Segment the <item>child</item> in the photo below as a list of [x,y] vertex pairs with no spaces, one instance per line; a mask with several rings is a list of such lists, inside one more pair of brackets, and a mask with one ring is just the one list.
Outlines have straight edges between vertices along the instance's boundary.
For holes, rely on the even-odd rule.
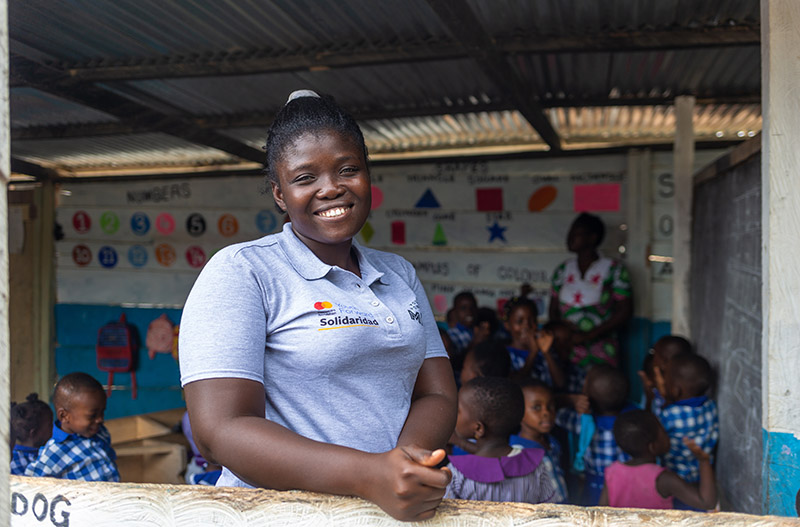
[[509,356],[503,344],[497,341],[487,341],[479,344],[469,351],[465,357],[459,380],[459,385],[462,386],[471,380],[476,377],[508,377],[511,369],[511,362]]
[[556,488],[552,465],[542,449],[514,447],[509,446],[509,437],[518,428],[524,413],[524,401],[520,388],[508,379],[493,377],[480,377],[472,380],[460,390],[458,398],[458,415],[455,433],[465,440],[475,439],[476,449],[474,455],[451,456],[448,466],[452,473],[452,479],[447,488],[445,498],[533,503],[552,502],[556,499]]
[[561,463],[561,447],[558,441],[550,434],[554,427],[556,411],[554,395],[550,387],[538,380],[528,379],[520,384],[524,396],[525,408],[519,434],[511,436],[510,442],[511,446],[520,446],[526,448],[540,448],[545,450],[546,456],[551,462],[553,466],[557,485],[557,494],[555,501],[560,504],[567,499],[566,482]]
[[624,374],[613,366],[603,364],[592,367],[589,371],[584,387],[584,394],[571,397],[574,408],[563,408],[557,413],[556,423],[579,437],[577,451],[573,466],[577,470],[585,473],[585,483],[578,504],[589,506],[596,505],[603,487],[605,469],[615,461],[625,461],[628,457],[617,445],[614,439],[613,430],[614,423],[618,415],[627,409],[628,381]]
[[688,483],[673,472],[656,464],[656,457],[666,454],[670,447],[670,441],[665,430],[653,414],[642,410],[634,410],[619,416],[614,425],[614,436],[618,445],[633,458],[624,463],[615,462],[606,469],[604,489],[598,504],[616,507],[632,507],[654,509],[672,509],[674,497],[693,507],[706,510],[714,507],[716,500],[716,483],[709,456],[691,439],[684,437],[682,442],[697,458],[700,468],[700,486]]
[[115,461],[116,455],[110,444],[110,434],[103,424],[106,405],[106,395],[101,384],[91,376],[85,373],[77,372],[66,375],[56,385],[53,398],[57,420],[53,428],[53,436],[40,451],[38,459],[28,465],[25,471],[25,476],[39,476],[88,481],[119,481],[119,474]]
[[507,348],[512,361],[512,367],[515,372],[515,377],[523,379],[529,377],[537,378],[549,386],[563,387],[565,383],[565,378],[558,360],[550,351],[553,339],[552,334],[542,333],[537,332],[537,323],[538,311],[535,303],[527,298],[515,297],[504,304],[504,314],[505,326],[511,336],[511,341]]
[[574,364],[569,360],[573,350],[572,341],[574,332],[572,323],[560,320],[546,322],[542,328],[543,332],[553,335],[552,352],[558,360],[565,379],[565,385],[562,390],[568,393],[582,393],[587,370]]
[[714,401],[705,395],[711,385],[712,373],[710,365],[706,359],[694,353],[681,353],[672,358],[664,380],[665,406],[656,415],[667,432],[671,445],[669,451],[664,457],[664,465],[690,483],[696,483],[700,477],[700,470],[697,458],[683,442],[684,437],[692,438],[710,456],[719,438],[719,427],[717,407]]
[[459,357],[463,358],[473,338],[473,328],[476,321],[478,308],[475,297],[470,291],[463,291],[454,296],[453,305],[454,316],[456,324],[448,330],[448,334],[455,345],[458,352]]
[[650,352],[652,356],[652,373],[645,369],[638,373],[642,381],[646,399],[645,404],[645,409],[650,409],[656,413],[664,406],[664,393],[659,388],[656,381],[657,375],[664,376],[673,357],[679,354],[688,353],[694,353],[691,344],[687,339],[677,335],[668,335],[660,338],[654,345]]
[[19,404],[12,402],[10,414],[11,414],[11,439],[15,441],[13,448],[10,469],[11,475],[23,475],[27,466],[38,457],[39,448],[45,444],[51,436],[53,424],[53,414],[49,405],[43,401],[39,400],[37,393],[31,393],[27,397],[25,402]]

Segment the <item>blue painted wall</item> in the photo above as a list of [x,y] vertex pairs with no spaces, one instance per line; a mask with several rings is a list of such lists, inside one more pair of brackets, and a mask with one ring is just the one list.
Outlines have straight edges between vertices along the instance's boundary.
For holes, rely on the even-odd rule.
[[762,493],[763,512],[766,514],[788,516],[797,516],[796,501],[797,494],[800,489],[800,439],[789,433],[769,432],[762,429],[763,443],[763,464],[764,482]]
[[106,384],[108,374],[97,368],[95,348],[98,330],[107,323],[118,320],[122,313],[126,314],[127,322],[138,329],[141,345],[136,356],[137,363],[136,372],[138,391],[137,399],[132,399],[130,388],[131,375],[127,373],[114,373],[114,384],[128,386],[126,390],[115,390],[109,398],[105,417],[108,419],[181,407],[185,405],[180,387],[178,365],[171,354],[158,353],[151,361],[144,344],[149,323],[165,312],[174,323],[179,323],[181,309],[160,309],[126,308],[115,306],[68,304],[58,304],[55,308],[57,346],[55,352],[56,370],[59,377],[71,372],[82,371],[95,376],[102,384]]
[[653,321],[640,317],[634,317],[630,322],[621,336],[622,356],[622,367],[629,379],[631,388],[629,398],[634,404],[638,404],[642,401],[643,395],[642,385],[637,372],[641,369],[645,357],[654,343],[663,336],[671,333],[671,323],[664,321]]

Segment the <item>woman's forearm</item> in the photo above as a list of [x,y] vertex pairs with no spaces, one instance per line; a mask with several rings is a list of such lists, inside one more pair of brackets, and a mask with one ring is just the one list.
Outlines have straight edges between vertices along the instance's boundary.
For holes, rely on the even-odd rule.
[[398,446],[414,445],[433,450],[445,446],[454,429],[457,415],[457,395],[453,373],[449,361],[445,358],[434,358],[425,360],[419,373],[407,419],[398,439]]

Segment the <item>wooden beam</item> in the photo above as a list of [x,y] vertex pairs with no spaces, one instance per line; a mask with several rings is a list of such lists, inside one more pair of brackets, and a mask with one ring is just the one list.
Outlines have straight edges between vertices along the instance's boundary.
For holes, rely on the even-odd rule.
[[[176,111],[175,115],[168,114],[89,82],[78,82],[64,77],[61,72],[21,57],[16,57],[14,61],[14,75],[23,80],[27,85],[62,98],[103,112],[119,119],[122,126],[133,127],[149,126],[149,132],[162,132],[190,142],[200,144],[226,152],[248,161],[263,162],[264,158],[263,152],[209,129],[197,129],[191,120],[184,117],[173,107],[162,101],[154,101],[150,94],[141,94],[142,99],[150,99],[150,105],[159,104],[164,109]],[[133,88],[127,87],[125,91],[134,96]]]
[[505,54],[496,49],[494,40],[484,29],[466,0],[428,0],[429,5],[456,39],[461,43],[489,80],[496,84],[502,93],[508,93],[515,106],[553,151],[561,151],[561,139],[543,112],[543,108],[533,99],[531,91],[508,63]]
[[10,169],[12,173],[17,173],[29,175],[39,180],[50,180],[59,178],[60,174],[55,170],[45,167],[41,165],[20,159],[15,157],[11,157],[10,162]]
[[693,173],[695,148],[694,144],[695,140],[693,121],[695,99],[689,95],[676,98],[676,123],[674,157],[674,168],[675,194],[673,208],[674,227],[673,236],[673,282],[672,333],[691,339],[691,319],[690,314],[691,300],[691,244],[692,222]]
[[[156,131],[148,121],[131,119],[125,122],[79,123],[72,125],[46,125],[11,128],[11,141],[95,137],[100,136],[138,134]],[[410,108],[389,109],[383,108],[363,108],[352,111],[353,116],[359,121],[452,115],[470,113],[512,111],[517,109],[510,101],[484,104],[455,106],[429,106]],[[538,101],[543,108],[565,108],[627,106],[661,106],[674,104],[674,97],[656,97],[638,98],[629,98],[598,98],[542,99]],[[251,127],[267,127],[275,117],[273,112],[249,112],[241,114],[188,117],[194,129],[215,129],[220,130]],[[740,95],[731,94],[697,98],[697,106],[719,104],[760,104],[760,94],[744,93]]]
[[[108,82],[113,81],[261,74],[280,72],[303,71],[384,64],[448,60],[469,57],[468,53],[460,43],[444,39],[423,42],[410,42],[372,47],[352,47],[345,49],[310,49],[288,54],[278,50],[263,49],[234,54],[224,51],[212,55],[202,54],[133,58],[122,64],[117,60],[105,62],[54,62],[52,63],[76,81]],[[758,25],[725,25],[711,28],[682,28],[645,31],[615,31],[584,35],[540,35],[527,33],[523,36],[495,37],[496,50],[508,54],[627,52],[650,50],[666,50],[737,46],[758,46],[760,38]]]
[[[125,527],[147,524],[180,527],[239,525],[269,525],[275,527],[293,527],[299,525],[347,526],[356,524],[403,527],[409,524],[391,518],[374,504],[362,499],[297,491],[280,492],[271,490],[191,485],[171,485],[89,482],[10,476],[11,526],[46,525],[110,525]],[[710,514],[676,510],[653,510],[542,504],[505,503],[446,499],[442,502],[433,518],[423,523],[430,527],[497,527],[509,525],[535,525],[541,527],[555,527],[567,525],[617,527],[672,525],[676,527],[799,527],[800,521],[796,518],[751,515],[723,512]],[[49,518],[51,522],[45,524],[37,518]]]

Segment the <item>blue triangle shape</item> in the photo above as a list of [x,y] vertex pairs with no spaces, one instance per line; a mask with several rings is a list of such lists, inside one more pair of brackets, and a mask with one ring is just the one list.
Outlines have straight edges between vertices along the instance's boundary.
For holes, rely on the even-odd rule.
[[418,201],[415,206],[417,208],[440,208],[440,205],[438,201],[435,197],[431,189],[427,189],[420,199]]

